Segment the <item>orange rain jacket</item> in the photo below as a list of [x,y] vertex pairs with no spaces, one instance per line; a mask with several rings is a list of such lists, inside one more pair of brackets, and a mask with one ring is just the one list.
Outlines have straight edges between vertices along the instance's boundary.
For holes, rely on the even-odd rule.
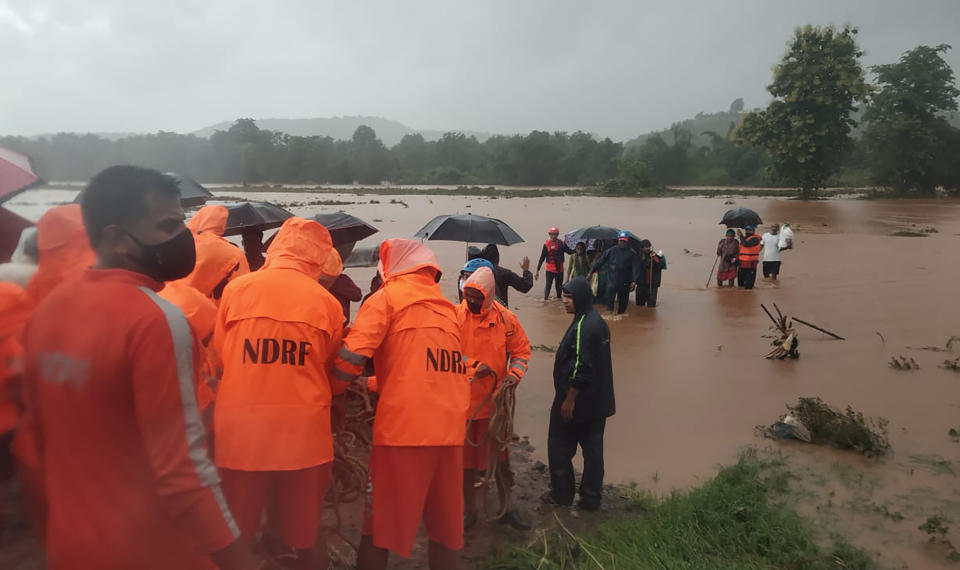
[[215,420],[216,464],[221,467],[246,471],[275,471],[304,469],[332,461],[333,457],[330,411],[332,392],[328,372],[330,358],[342,341],[344,320],[340,304],[318,281],[323,261],[334,250],[328,231],[317,222],[294,217],[285,221],[269,249],[266,262],[262,269],[236,279],[227,286],[221,302],[214,342],[223,360],[224,370],[217,397]]
[[194,390],[201,349],[181,311],[154,293],[163,285],[144,275],[119,269],[89,269],[70,287],[61,287],[38,306],[24,334],[24,396],[28,429],[36,434],[47,498],[47,556],[50,569],[77,568],[194,569],[212,566],[208,554],[222,549],[238,538],[239,532],[220,489],[218,473],[206,451],[206,440]]
[[[187,227],[194,233],[197,248],[198,264],[205,255],[204,250],[205,244],[211,241],[218,241],[225,245],[229,245],[235,251],[234,256],[239,264],[239,269],[236,276],[242,275],[250,272],[249,265],[243,252],[227,240],[223,238],[226,228],[229,212],[225,206],[219,205],[208,205],[199,209],[187,223]],[[202,240],[196,239],[206,234],[220,239],[217,240]],[[202,291],[203,287],[196,287]]]
[[195,235],[197,254],[196,266],[191,274],[182,279],[167,283],[159,295],[175,304],[184,312],[196,335],[203,343],[205,350],[204,361],[197,388],[200,409],[205,411],[214,399],[222,365],[219,355],[209,340],[214,332],[217,314],[217,300],[213,299],[214,290],[224,279],[235,277],[240,267],[239,260],[245,258],[239,249],[220,237],[208,232]]
[[80,204],[68,204],[51,208],[37,222],[38,267],[27,288],[27,292],[36,305],[61,283],[77,279],[87,268],[96,264],[96,255],[90,245],[84,226]]
[[18,388],[16,381],[22,370],[22,352],[21,335],[24,327],[31,315],[33,304],[23,289],[16,284],[0,282],[0,435],[15,428],[19,419]]
[[196,389],[199,409],[204,412],[214,400],[219,377],[220,360],[214,350],[208,346],[214,332],[217,315],[217,305],[212,300],[196,289],[185,284],[182,280],[166,283],[159,296],[175,305],[183,312],[195,335],[202,345],[202,365],[198,375]]
[[358,312],[355,322],[335,360],[337,379],[350,382],[361,374],[367,359],[373,357],[380,396],[374,426],[374,444],[390,446],[462,446],[465,438],[465,416],[469,400],[470,390],[462,355],[459,326],[455,307],[444,298],[436,279],[440,271],[435,255],[425,246],[412,240],[392,239],[381,243],[379,270],[384,282],[383,287],[367,299]]
[[477,419],[490,418],[492,408],[492,395],[509,373],[519,381],[526,373],[531,353],[530,341],[515,314],[495,300],[495,277],[489,268],[481,267],[464,283],[464,288],[474,288],[484,295],[484,303],[480,314],[475,314],[470,311],[465,300],[457,307],[457,311],[465,361],[470,375],[481,362],[494,370],[496,377],[488,376],[474,380],[471,384],[471,398],[467,417]]

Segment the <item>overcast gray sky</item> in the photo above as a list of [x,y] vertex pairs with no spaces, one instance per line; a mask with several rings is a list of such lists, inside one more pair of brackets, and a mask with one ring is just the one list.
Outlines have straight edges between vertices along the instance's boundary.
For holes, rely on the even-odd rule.
[[771,73],[796,25],[851,23],[859,27],[865,65],[896,61],[901,53],[920,44],[952,43],[949,61],[960,76],[960,0],[744,0],[570,1],[548,0],[419,1],[217,0],[0,0],[0,134],[31,134],[64,131],[130,132],[189,131],[236,117],[295,118],[377,114],[420,129],[469,130],[506,133],[540,130],[582,130],[622,140],[698,113],[725,109],[734,98],[743,97],[749,107],[765,104]]

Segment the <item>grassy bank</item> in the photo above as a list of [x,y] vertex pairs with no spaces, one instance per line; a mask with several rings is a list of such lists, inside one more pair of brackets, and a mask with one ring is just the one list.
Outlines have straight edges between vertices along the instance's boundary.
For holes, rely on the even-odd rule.
[[875,569],[875,563],[868,554],[836,537],[825,536],[795,510],[790,485],[791,476],[782,461],[760,459],[752,450],[743,454],[737,464],[722,468],[715,478],[693,490],[675,493],[662,501],[639,495],[627,510],[617,514],[584,536],[575,535],[558,518],[556,527],[529,544],[496,555],[480,567],[498,570],[590,568],[747,569],[786,568],[822,569]]

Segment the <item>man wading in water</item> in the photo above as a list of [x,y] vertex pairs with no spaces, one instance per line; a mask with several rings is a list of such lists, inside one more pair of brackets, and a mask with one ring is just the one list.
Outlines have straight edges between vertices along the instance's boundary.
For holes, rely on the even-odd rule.
[[554,373],[555,397],[551,411],[548,435],[548,456],[551,479],[551,490],[544,498],[547,503],[568,506],[572,504],[575,492],[575,480],[572,459],[579,445],[583,453],[584,467],[579,493],[580,497],[578,505],[585,510],[598,510],[601,504],[604,471],[603,454],[603,437],[606,419],[615,413],[609,328],[594,308],[590,288],[585,278],[577,277],[563,287],[563,302],[567,312],[575,315],[561,342],[555,357]]

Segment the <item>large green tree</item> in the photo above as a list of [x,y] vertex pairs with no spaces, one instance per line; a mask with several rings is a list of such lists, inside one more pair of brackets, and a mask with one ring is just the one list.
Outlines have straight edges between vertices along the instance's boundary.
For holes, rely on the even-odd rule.
[[935,47],[920,46],[905,53],[897,63],[876,66],[872,68],[877,77],[878,88],[864,114],[864,139],[870,152],[871,171],[875,182],[902,191],[914,190],[924,194],[932,194],[937,186],[951,183],[941,165],[957,159],[942,156],[946,149],[951,149],[956,138],[956,129],[949,124],[945,114],[957,110],[957,98],[960,94],[955,84],[954,71],[941,55],[951,47],[942,44]]
[[842,28],[809,26],[796,30],[786,55],[774,69],[773,82],[767,87],[774,99],[765,109],[745,115],[736,132],[737,139],[765,148],[771,157],[776,176],[780,181],[799,187],[804,198],[823,186],[838,169],[851,143],[850,132],[855,123],[851,115],[869,93],[860,60],[863,54],[856,41],[857,29],[848,25]]

